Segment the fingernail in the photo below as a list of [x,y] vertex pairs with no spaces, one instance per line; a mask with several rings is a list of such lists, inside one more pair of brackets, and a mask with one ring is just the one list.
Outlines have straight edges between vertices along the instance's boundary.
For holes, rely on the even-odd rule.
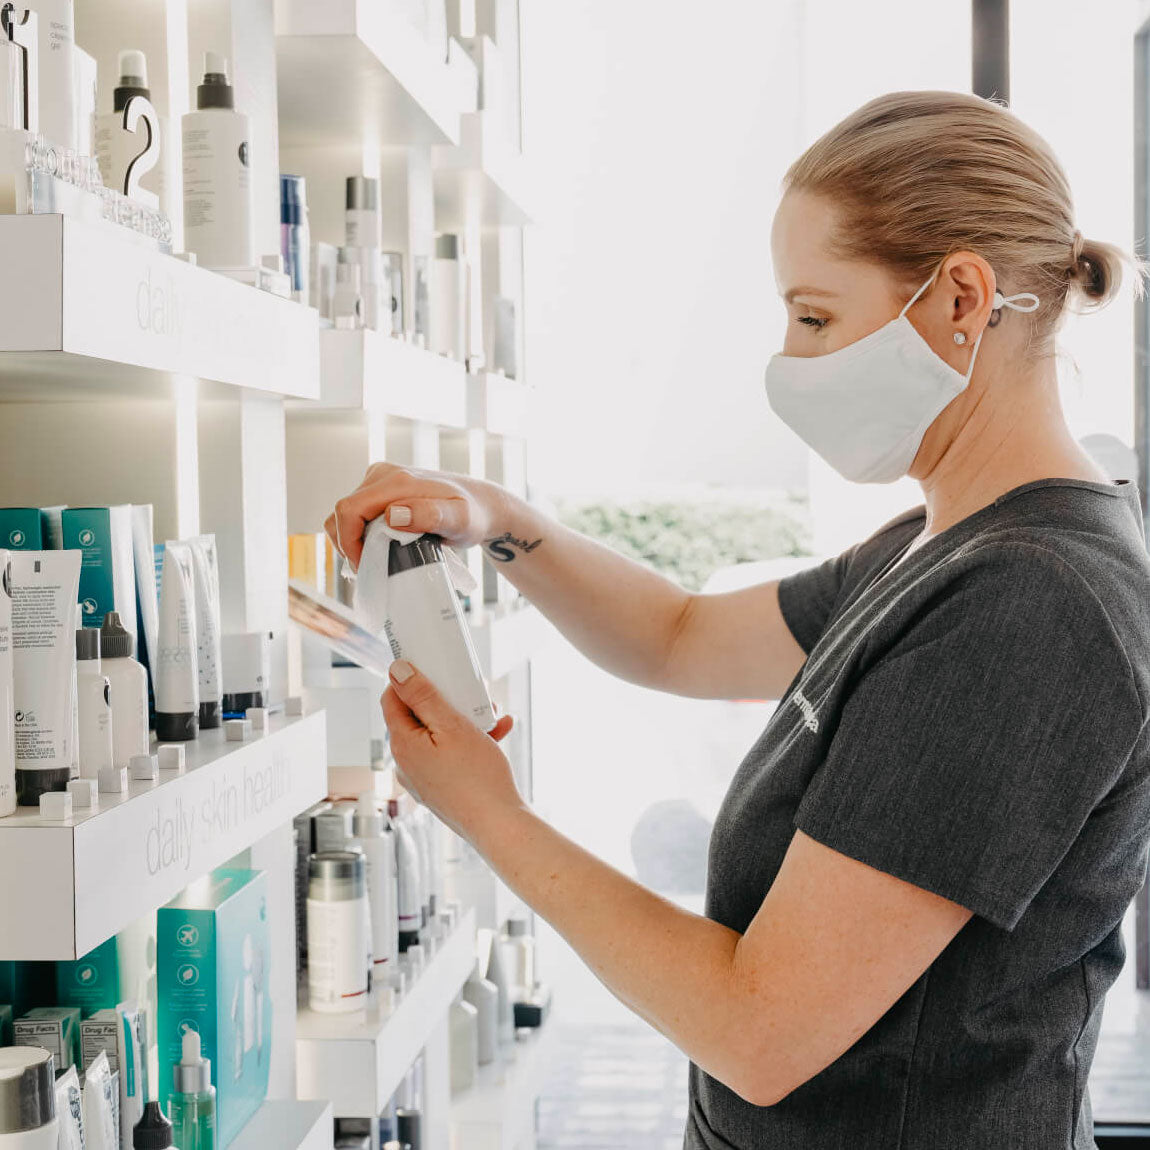
[[397,682],[401,684],[406,682],[411,678],[414,673],[414,668],[406,661],[401,659],[393,661],[390,668],[390,675]]
[[412,520],[412,515],[410,507],[394,505],[389,508],[388,517],[389,524],[394,527],[401,527],[408,526]]

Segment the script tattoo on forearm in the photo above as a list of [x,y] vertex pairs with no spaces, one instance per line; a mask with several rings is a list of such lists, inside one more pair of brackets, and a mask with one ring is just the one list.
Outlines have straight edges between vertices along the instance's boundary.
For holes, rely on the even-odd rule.
[[532,542],[515,537],[510,531],[501,535],[485,541],[483,546],[492,560],[504,563],[512,562],[516,557],[514,548],[525,554],[529,554],[544,541],[540,538]]

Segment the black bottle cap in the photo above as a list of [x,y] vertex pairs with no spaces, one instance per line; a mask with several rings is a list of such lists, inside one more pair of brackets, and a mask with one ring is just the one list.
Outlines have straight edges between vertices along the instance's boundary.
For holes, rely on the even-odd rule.
[[204,71],[202,83],[197,87],[197,110],[221,108],[226,109],[234,109],[234,90],[228,82],[226,57],[213,52],[206,52],[204,56]]
[[133,1150],[169,1150],[173,1145],[173,1130],[172,1125],[165,1116],[157,1101],[150,1101],[146,1103],[143,1115],[133,1130]]
[[100,653],[103,658],[117,658],[132,657],[135,637],[123,626],[118,611],[108,611],[105,616],[99,632],[100,638]]
[[155,715],[155,728],[158,740],[162,742],[175,742],[192,740],[197,737],[198,731],[197,712],[189,712],[173,713],[157,711]]

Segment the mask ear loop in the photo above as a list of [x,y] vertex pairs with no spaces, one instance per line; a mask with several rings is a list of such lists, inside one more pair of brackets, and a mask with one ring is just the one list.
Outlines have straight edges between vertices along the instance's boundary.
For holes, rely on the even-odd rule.
[[[1040,305],[1039,297],[1032,293],[1020,293],[1006,298],[997,289],[992,300],[992,314],[1001,311],[1004,307],[1024,313],[1031,313],[1037,310]],[[968,370],[964,378],[964,386],[968,385],[972,377],[975,363],[982,338],[987,328],[996,325],[988,322],[977,337],[972,349],[972,356]],[[1030,301],[1024,307],[1019,301]]]
[[903,318],[909,310],[912,305],[916,302],[931,285],[934,281],[937,274],[937,270],[925,281],[904,306],[900,312],[898,318]]

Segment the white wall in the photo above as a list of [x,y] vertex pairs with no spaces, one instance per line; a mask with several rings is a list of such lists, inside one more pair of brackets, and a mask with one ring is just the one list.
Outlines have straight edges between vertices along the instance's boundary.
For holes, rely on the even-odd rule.
[[[849,485],[821,462],[769,412],[762,387],[762,368],[781,341],[783,316],[769,264],[769,231],[781,175],[800,150],[866,99],[897,88],[970,89],[970,4],[913,5],[901,0],[740,0],[702,7],[684,0],[595,0],[560,6],[525,0],[527,147],[541,178],[539,224],[528,236],[528,362],[538,391],[531,466],[535,484],[554,490],[676,480],[810,487],[817,551],[838,551],[921,497],[917,483]],[[1075,0],[1014,0],[1012,7],[1012,102],[1015,111],[1048,137],[1068,170],[1083,234],[1132,246],[1132,0],[1090,6]],[[1128,295],[1100,315],[1071,320],[1064,333],[1063,396],[1075,435],[1109,431],[1129,443],[1132,433],[1132,307]]]

